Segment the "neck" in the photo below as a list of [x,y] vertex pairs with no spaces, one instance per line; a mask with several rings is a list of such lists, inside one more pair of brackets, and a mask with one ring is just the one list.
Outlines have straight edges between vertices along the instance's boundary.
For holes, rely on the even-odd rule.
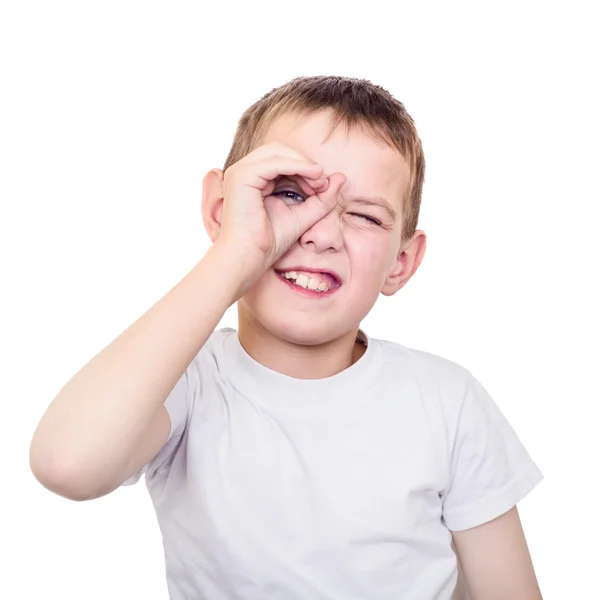
[[344,370],[356,362],[364,353],[365,347],[356,341],[358,326],[342,336],[326,343],[314,345],[301,345],[292,343],[277,336],[268,330],[240,304],[238,304],[238,337],[243,348],[255,361],[270,369],[291,377],[302,379],[313,379],[330,377]]

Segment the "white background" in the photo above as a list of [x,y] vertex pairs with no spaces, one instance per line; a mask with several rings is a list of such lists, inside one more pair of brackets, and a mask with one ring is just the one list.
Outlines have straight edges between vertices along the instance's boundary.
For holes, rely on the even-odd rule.
[[[370,79],[399,97],[415,119],[425,148],[427,169],[420,226],[429,234],[426,258],[412,281],[395,298],[382,298],[363,325],[369,334],[442,355],[467,367],[488,388],[546,478],[519,506],[545,600],[596,597],[600,530],[598,516],[598,352],[599,166],[598,21],[591,17],[593,2],[482,2],[252,3],[203,5],[199,2],[38,2],[4,1],[0,14],[0,239],[3,283],[0,342],[2,405],[2,567],[0,598],[167,599],[161,538],[144,482],[92,502],[76,503],[51,494],[36,482],[28,468],[29,442],[43,411],[71,376],[177,283],[202,256],[209,244],[200,216],[201,179],[211,167],[222,167],[241,111],[271,89],[299,75],[336,74]],[[234,307],[224,316],[223,325],[237,326]]]

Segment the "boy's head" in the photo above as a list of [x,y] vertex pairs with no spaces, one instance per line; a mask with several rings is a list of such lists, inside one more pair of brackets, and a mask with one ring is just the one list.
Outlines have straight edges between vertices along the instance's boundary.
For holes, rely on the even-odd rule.
[[[379,294],[392,295],[407,282],[419,266],[425,250],[425,234],[416,230],[422,192],[425,164],[421,143],[412,120],[401,103],[380,87],[364,80],[330,76],[297,78],[267,94],[244,112],[239,122],[232,147],[225,164],[224,171],[258,146],[273,141],[281,141],[322,166],[326,177],[340,171],[347,178],[339,193],[337,207],[303,234],[296,244],[251,288],[239,302],[240,329],[245,325],[261,329],[295,344],[310,345],[326,343],[351,332],[370,311]],[[311,298],[296,292],[281,276],[299,267],[334,272],[340,285],[334,293],[321,298]],[[283,191],[306,196],[294,179],[282,178],[277,181],[273,194]]]

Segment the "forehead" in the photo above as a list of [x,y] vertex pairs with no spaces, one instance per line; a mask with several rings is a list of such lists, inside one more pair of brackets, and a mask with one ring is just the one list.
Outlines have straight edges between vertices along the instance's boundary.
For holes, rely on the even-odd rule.
[[349,130],[341,123],[329,137],[330,127],[330,111],[322,111],[318,113],[301,117],[291,114],[283,115],[275,119],[262,138],[261,143],[281,141],[322,166],[326,176],[339,171],[346,176],[347,180],[342,189],[342,194],[347,193],[358,195],[375,195],[382,196],[398,207],[407,189],[410,177],[409,166],[404,157],[396,150],[389,147],[358,127]]

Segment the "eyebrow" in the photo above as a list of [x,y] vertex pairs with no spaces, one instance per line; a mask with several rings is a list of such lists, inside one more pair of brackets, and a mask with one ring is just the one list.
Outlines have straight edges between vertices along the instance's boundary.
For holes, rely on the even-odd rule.
[[377,206],[385,210],[391,220],[395,221],[397,216],[396,212],[392,206],[390,205],[388,201],[381,197],[376,196],[374,197],[361,197],[353,198],[350,202],[358,203],[367,206]]

